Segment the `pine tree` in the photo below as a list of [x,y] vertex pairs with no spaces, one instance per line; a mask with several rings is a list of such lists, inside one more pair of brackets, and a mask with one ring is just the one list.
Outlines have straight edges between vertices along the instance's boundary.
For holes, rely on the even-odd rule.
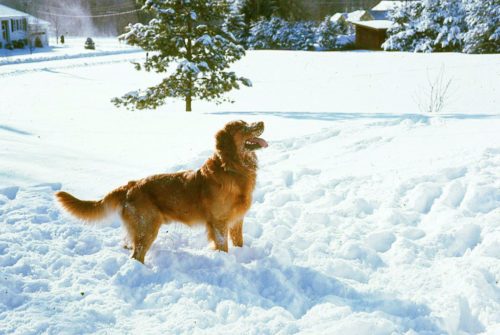
[[463,0],[466,14],[466,22],[469,30],[464,35],[464,52],[471,53],[500,53],[500,2],[497,0]]
[[424,52],[449,51],[461,51],[463,43],[463,34],[466,29],[464,11],[460,1],[452,0],[423,0],[408,3],[396,9],[392,14],[392,20],[396,23],[388,32],[389,37],[383,45],[385,50],[394,50]]
[[414,51],[415,47],[414,42],[421,39],[424,35],[417,31],[416,26],[420,19],[424,8],[422,2],[411,2],[395,8],[395,10],[390,13],[390,17],[394,24],[387,32],[388,37],[382,46],[385,50],[406,51]]
[[164,103],[167,97],[181,97],[185,99],[186,111],[192,111],[192,99],[224,101],[223,94],[233,89],[238,89],[240,85],[251,86],[251,82],[247,78],[239,77],[233,72],[228,70],[230,64],[240,59],[245,53],[244,48],[237,43],[234,36],[228,30],[232,1],[228,0],[139,0],[143,10],[150,12],[154,18],[147,24],[136,23],[127,27],[128,32],[119,37],[131,45],[139,46],[150,54],[142,64],[135,63],[136,70],[154,71],[160,73],[166,73],[167,77],[162,82],[155,86],[128,93],[121,97],[111,100],[118,106],[122,105],[139,109],[156,108]]
[[318,47],[323,50],[333,50],[339,48],[337,42],[339,35],[343,35],[347,34],[348,29],[347,25],[339,22],[332,21],[330,16],[327,16],[320,24],[316,30],[317,40]]

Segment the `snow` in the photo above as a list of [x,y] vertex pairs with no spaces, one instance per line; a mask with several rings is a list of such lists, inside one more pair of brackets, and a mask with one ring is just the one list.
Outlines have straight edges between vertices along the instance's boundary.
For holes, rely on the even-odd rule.
[[392,21],[388,20],[370,20],[368,21],[363,21],[355,22],[354,24],[371,28],[376,29],[387,29],[391,28],[394,24]]
[[377,11],[388,11],[393,10],[396,8],[404,5],[406,1],[380,1],[377,5],[372,8],[372,10]]
[[54,39],[50,39],[50,46],[42,48],[35,48],[31,55],[28,48],[11,50],[5,49],[0,49],[0,66],[4,65],[33,63],[49,61],[98,57],[109,55],[122,55],[128,53],[132,53],[143,52],[138,48],[129,46],[125,44],[117,43],[115,38],[93,38],[97,48],[93,50],[84,49],[84,45],[86,38],[71,38],[66,37],[65,44],[60,44]]
[[346,20],[349,22],[357,22],[362,21],[363,16],[367,15],[367,11],[363,10],[358,10],[348,13],[347,14]]
[[[216,104],[195,101],[193,114],[183,112],[183,100],[175,100],[156,111],[130,111],[114,108],[109,99],[158,82],[159,75],[135,71],[130,63],[145,54],[124,52],[120,54],[66,59],[0,65],[0,267],[0,333],[13,334],[175,333],[322,334],[496,334],[500,329],[500,120],[498,94],[500,59],[498,55],[422,54],[371,52],[313,52],[253,51],[234,66],[235,73],[251,78],[255,86],[230,93],[235,103]],[[214,149],[214,134],[227,120],[265,121],[264,136],[270,146],[258,153],[260,165],[253,205],[246,217],[243,248],[231,248],[228,254],[210,250],[203,229],[191,229],[178,224],[163,227],[143,265],[130,259],[128,250],[123,249],[123,233],[119,219],[115,216],[98,225],[86,225],[64,213],[54,201],[53,192],[62,189],[84,199],[98,199],[115,187],[146,175],[199,167]],[[439,74],[443,67],[453,79],[452,97],[442,114],[421,114],[414,99],[432,76]]]

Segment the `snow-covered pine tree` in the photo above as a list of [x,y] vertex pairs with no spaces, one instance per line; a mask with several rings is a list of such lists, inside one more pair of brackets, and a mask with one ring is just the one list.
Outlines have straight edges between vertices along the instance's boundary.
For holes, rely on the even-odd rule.
[[139,0],[143,10],[150,12],[154,18],[146,25],[139,23],[127,26],[128,32],[119,37],[128,44],[138,46],[150,53],[143,64],[135,63],[136,70],[154,71],[158,73],[166,73],[167,77],[155,86],[130,92],[119,98],[115,98],[111,101],[118,106],[122,105],[138,109],[155,108],[163,104],[168,97],[181,97],[185,99],[186,111],[192,111],[192,99],[224,101],[223,94],[233,89],[238,89],[240,85],[251,86],[251,82],[229,70],[229,65],[246,54],[244,48],[236,42],[235,38],[227,28],[231,13],[231,0]]
[[451,0],[423,0],[421,1],[409,2],[398,8],[392,14],[392,20],[397,24],[388,31],[389,37],[383,46],[385,50],[394,50],[424,52],[449,51],[461,51],[463,43],[463,34],[466,30],[465,19],[465,13],[461,1]]
[[465,18],[465,13],[461,1],[453,0],[439,0],[437,1],[428,1],[429,5],[428,12],[429,25],[437,34],[433,43],[433,51],[456,51],[461,52],[463,47],[463,35],[466,29]]
[[466,14],[466,21],[468,30],[464,35],[464,52],[469,53],[500,53],[500,0],[463,0]]
[[332,21],[330,16],[327,16],[320,24],[316,30],[316,38],[318,47],[322,50],[333,50],[338,48],[337,40],[339,35],[343,35],[347,34],[348,27],[340,22],[336,22]]
[[281,18],[276,17],[272,17],[270,20],[263,18],[253,24],[250,30],[248,39],[247,40],[248,47],[252,49],[281,49],[281,34],[288,30],[288,22]]
[[402,51],[415,51],[415,42],[424,38],[424,34],[417,29],[417,25],[421,19],[424,5],[419,1],[405,3],[403,6],[399,6],[390,12],[390,17],[394,24],[387,32],[388,37],[382,46],[385,50]]

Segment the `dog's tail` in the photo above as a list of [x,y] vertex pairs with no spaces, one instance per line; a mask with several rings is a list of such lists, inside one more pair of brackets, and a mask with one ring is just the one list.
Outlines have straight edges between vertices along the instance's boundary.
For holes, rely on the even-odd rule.
[[56,193],[56,197],[63,207],[63,208],[76,217],[85,221],[97,221],[102,219],[110,213],[117,210],[122,206],[125,199],[127,190],[126,187],[121,187],[107,194],[103,199],[96,201],[86,201],[78,199],[70,194],[62,191]]

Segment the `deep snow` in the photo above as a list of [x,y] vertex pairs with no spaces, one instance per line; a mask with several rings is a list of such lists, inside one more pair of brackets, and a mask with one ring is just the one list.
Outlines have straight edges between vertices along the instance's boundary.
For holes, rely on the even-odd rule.
[[[231,93],[236,104],[195,103],[193,114],[182,113],[183,101],[175,101],[156,111],[131,112],[114,108],[109,101],[113,97],[154,82],[158,76],[136,72],[128,62],[143,56],[137,53],[0,66],[0,321],[0,333],[12,334],[138,333],[361,334],[495,334],[500,332],[500,121],[498,94],[500,59],[497,55],[419,54],[364,52],[310,53],[312,52],[250,52],[234,69],[253,80],[254,87]],[[128,251],[121,248],[123,233],[118,218],[112,217],[101,225],[86,226],[59,210],[52,193],[61,188],[83,198],[97,198],[127,181],[152,174],[198,167],[213,150],[213,135],[227,120],[265,120],[269,148],[261,151],[258,183],[244,229],[245,247],[231,249],[229,255],[209,250],[203,229],[191,230],[177,224],[163,227],[143,266],[128,258]],[[420,114],[413,97],[425,91],[428,78],[434,78],[444,66],[446,75],[453,78],[453,94],[442,115]]]

